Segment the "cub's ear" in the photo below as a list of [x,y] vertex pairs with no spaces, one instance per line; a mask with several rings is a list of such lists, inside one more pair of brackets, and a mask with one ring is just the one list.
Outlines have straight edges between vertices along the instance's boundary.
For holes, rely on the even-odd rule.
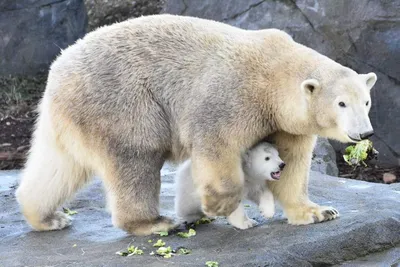
[[306,93],[306,95],[311,95],[316,92],[316,91],[320,89],[321,86],[320,85],[319,81],[315,79],[306,79],[308,80],[304,80],[301,84],[301,88],[304,93]]
[[372,88],[375,84],[377,80],[377,75],[375,73],[371,72],[367,74],[360,74],[360,75],[365,82],[367,87],[369,90],[372,89]]

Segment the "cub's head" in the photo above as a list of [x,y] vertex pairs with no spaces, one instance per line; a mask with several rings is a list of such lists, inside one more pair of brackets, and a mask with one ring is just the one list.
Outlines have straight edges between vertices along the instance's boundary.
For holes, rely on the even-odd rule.
[[309,113],[312,117],[318,135],[344,142],[356,142],[367,138],[373,135],[373,129],[368,115],[371,107],[371,102],[370,91],[378,79],[375,73],[361,74],[347,72],[347,73],[338,79],[330,79],[329,83],[316,79],[310,79],[304,80],[301,84],[301,88],[305,96]]
[[277,149],[270,143],[263,142],[253,147],[247,151],[244,157],[244,172],[251,177],[256,179],[265,180],[279,180],[282,171],[285,166],[285,164],[279,156]]

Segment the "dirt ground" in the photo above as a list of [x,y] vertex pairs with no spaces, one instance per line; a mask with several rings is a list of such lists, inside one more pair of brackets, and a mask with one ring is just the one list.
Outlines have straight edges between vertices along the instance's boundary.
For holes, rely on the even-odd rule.
[[353,167],[348,165],[343,159],[342,155],[339,153],[337,153],[337,164],[339,171],[339,177],[361,180],[369,182],[380,183],[384,183],[383,176],[386,172],[394,175],[398,178],[393,182],[400,182],[400,167],[393,167],[389,168],[385,167],[381,167],[373,163],[368,163],[368,167],[364,167],[356,169]]

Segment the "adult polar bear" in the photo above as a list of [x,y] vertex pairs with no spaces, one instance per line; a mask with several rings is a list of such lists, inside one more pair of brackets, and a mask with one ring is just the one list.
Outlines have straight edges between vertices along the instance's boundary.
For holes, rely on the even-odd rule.
[[172,221],[159,215],[160,170],[165,160],[179,161],[191,157],[193,164],[193,177],[202,190],[202,206],[207,215],[228,215],[236,209],[241,198],[243,175],[240,162],[241,153],[269,134],[277,145],[281,156],[287,165],[279,182],[271,183],[270,187],[291,224],[309,224],[334,218],[336,214],[332,207],[321,207],[308,199],[307,187],[311,156],[317,135],[348,142],[365,138],[373,133],[368,114],[370,107],[370,90],[377,78],[374,73],[361,75],[294,41],[287,34],[276,29],[249,31],[212,21],[197,18],[166,15],[157,15],[133,19],[96,30],[63,51],[51,67],[45,92],[39,108],[39,114],[30,154],[16,195],[26,219],[33,228],[39,230],[62,229],[71,222],[66,215],[56,210],[96,173],[102,178],[107,189],[113,224],[133,234],[144,235],[174,227]]

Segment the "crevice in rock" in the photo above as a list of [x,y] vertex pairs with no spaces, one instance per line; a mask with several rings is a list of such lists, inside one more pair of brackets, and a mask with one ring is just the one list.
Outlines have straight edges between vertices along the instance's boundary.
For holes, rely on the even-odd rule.
[[68,0],[57,0],[59,1],[55,1],[47,4],[35,6],[31,6],[18,8],[8,9],[1,10],[0,13],[6,12],[17,11],[17,10],[32,9],[41,8],[49,6],[56,4],[63,3],[61,2],[65,2]]
[[184,8],[181,12],[180,15],[184,15],[186,12],[188,8],[188,3],[187,5],[186,0],[182,0],[183,6],[184,4]]
[[290,0],[293,5],[295,8],[296,9],[301,13],[303,17],[310,26],[314,32],[319,33],[317,34],[324,35],[318,31],[315,27],[311,21],[308,17],[298,5],[297,6],[296,0]]
[[[254,8],[258,6],[267,1],[268,0],[264,0],[262,1],[261,1],[251,5],[246,9],[242,11],[227,18],[224,18],[222,21],[224,22],[235,19],[240,16]],[[185,0],[181,0],[183,1]]]
[[351,36],[348,31],[347,29],[346,31],[345,31],[348,37],[351,44],[351,46],[349,46],[355,50],[353,51],[357,53],[357,48],[355,44],[356,42]]
[[400,158],[400,154],[393,150],[390,145],[387,144],[385,140],[375,133],[374,136],[377,139],[383,143],[387,148],[395,157]]
[[400,80],[390,75],[383,70],[376,66],[362,60],[354,57],[350,55],[344,51],[342,50],[344,52],[344,56],[351,59],[352,60],[358,63],[364,64],[365,65],[376,70],[381,73],[385,75],[386,76],[397,85],[400,85]]

